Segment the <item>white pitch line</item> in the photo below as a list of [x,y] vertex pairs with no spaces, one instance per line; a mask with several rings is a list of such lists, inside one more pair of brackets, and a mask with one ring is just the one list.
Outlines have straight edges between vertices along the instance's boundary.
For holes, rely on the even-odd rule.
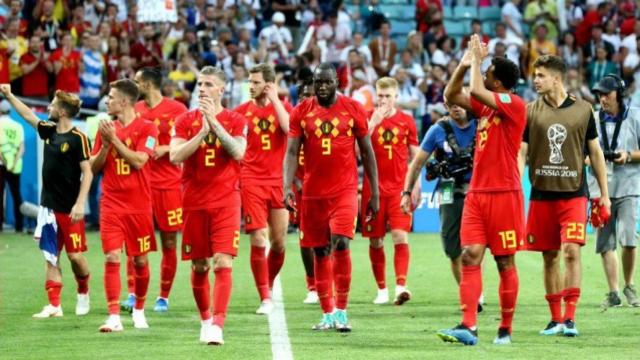
[[274,281],[272,292],[272,300],[274,304],[274,308],[268,317],[270,333],[271,348],[274,360],[293,360],[293,354],[291,348],[290,340],[288,334],[283,298],[280,276],[277,276]]

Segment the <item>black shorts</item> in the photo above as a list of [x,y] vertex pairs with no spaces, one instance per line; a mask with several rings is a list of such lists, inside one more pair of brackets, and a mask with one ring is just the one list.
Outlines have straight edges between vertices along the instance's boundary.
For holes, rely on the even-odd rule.
[[464,201],[464,196],[460,194],[454,194],[454,200],[452,204],[440,205],[439,209],[441,229],[441,239],[445,253],[451,260],[458,258],[461,254],[461,246],[460,235],[461,223]]

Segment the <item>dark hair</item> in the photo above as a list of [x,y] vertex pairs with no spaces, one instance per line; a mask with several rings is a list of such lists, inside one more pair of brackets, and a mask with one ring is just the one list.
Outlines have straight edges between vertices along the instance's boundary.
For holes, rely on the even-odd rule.
[[110,83],[110,87],[117,90],[125,96],[133,106],[138,99],[139,95],[139,90],[135,82],[129,79],[121,79]]
[[264,81],[267,82],[273,83],[275,80],[275,71],[273,66],[269,64],[265,63],[261,63],[261,64],[256,65],[249,70],[249,73],[253,74],[256,73],[261,73]]
[[473,20],[472,18],[471,25],[477,24],[480,25],[483,23],[478,19],[474,18]]
[[517,84],[520,77],[520,71],[519,67],[515,63],[510,60],[506,58],[500,57],[494,57],[491,62],[494,67],[493,73],[493,77],[501,82],[505,89],[510,90]]
[[534,68],[542,67],[550,70],[558,72],[563,75],[566,74],[567,68],[566,64],[561,57],[554,55],[542,55],[536,59],[533,65]]
[[502,27],[506,29],[507,25],[506,27],[506,23],[502,22],[496,22],[495,24],[495,28]]
[[323,62],[325,63],[322,63],[317,67],[316,72],[317,73],[324,71],[329,71],[333,72],[334,75],[338,75],[337,74],[335,67],[332,64],[328,62]]
[[142,80],[146,82],[150,82],[154,88],[159,90],[161,88],[163,76],[160,69],[151,67],[145,67],[139,70],[139,72]]

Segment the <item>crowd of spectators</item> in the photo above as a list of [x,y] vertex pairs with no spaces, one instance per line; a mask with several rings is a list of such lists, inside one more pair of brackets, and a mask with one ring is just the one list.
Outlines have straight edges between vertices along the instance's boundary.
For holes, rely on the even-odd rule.
[[[637,3],[633,0],[583,0],[571,1],[541,0],[325,0],[175,0],[178,16],[177,23],[138,23],[138,4],[130,0],[5,0],[0,6],[0,83],[11,82],[18,95],[46,101],[57,88],[79,94],[85,108],[98,109],[109,82],[122,78],[132,78],[136,70],[145,66],[161,67],[165,73],[164,94],[190,104],[199,67],[214,64],[223,68],[229,78],[225,100],[227,106],[233,107],[249,99],[248,69],[259,62],[273,62],[276,66],[281,95],[296,103],[295,85],[322,62],[333,62],[337,69],[341,92],[357,99],[369,110],[375,106],[375,81],[382,76],[393,76],[400,82],[399,107],[414,115],[424,134],[429,124],[447,112],[442,105],[444,87],[462,55],[471,33],[480,34],[488,45],[490,56],[505,56],[521,65],[522,77],[518,92],[528,100],[536,96],[530,87],[531,65],[541,54],[558,54],[569,64],[568,85],[575,95],[594,102],[590,88],[603,76],[610,73],[621,75],[632,86],[628,94],[633,105],[640,105],[640,93],[634,85],[640,81],[640,60],[637,43],[640,27]],[[500,19],[488,25],[477,19],[469,19],[467,36],[450,35],[445,25],[453,8],[460,6],[500,8]],[[381,8],[390,4],[414,9],[404,21],[416,24],[405,34],[394,32],[394,24]]]

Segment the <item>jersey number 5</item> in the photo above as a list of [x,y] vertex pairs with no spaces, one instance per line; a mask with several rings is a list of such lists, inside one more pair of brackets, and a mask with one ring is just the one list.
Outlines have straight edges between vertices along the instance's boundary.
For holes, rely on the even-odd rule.
[[261,136],[262,150],[269,151],[267,150],[271,150],[271,143],[269,134],[262,134]]

